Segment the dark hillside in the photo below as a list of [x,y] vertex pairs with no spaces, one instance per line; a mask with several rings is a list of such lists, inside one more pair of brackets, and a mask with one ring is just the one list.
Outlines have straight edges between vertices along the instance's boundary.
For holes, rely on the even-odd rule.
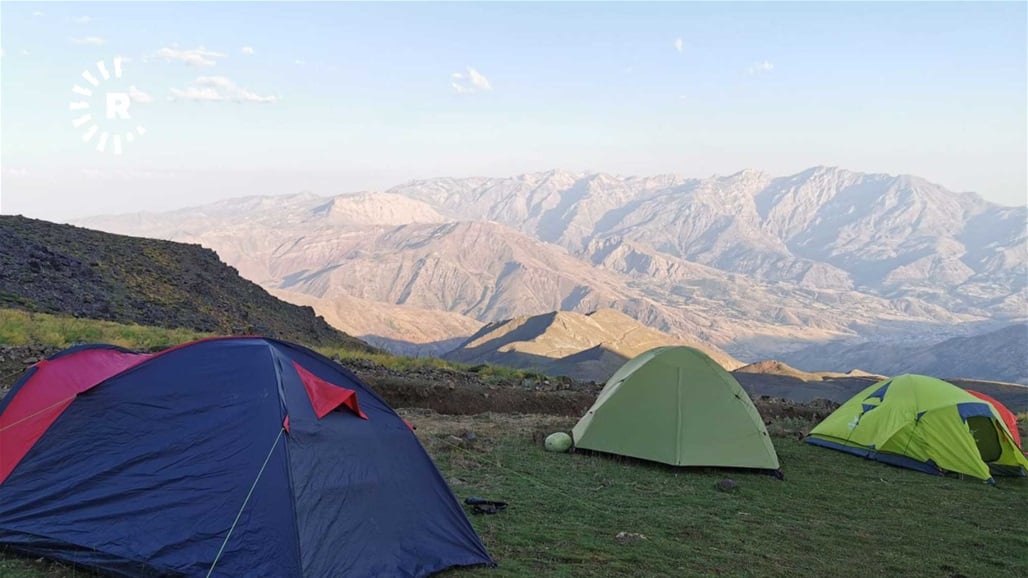
[[109,234],[83,228],[14,216],[0,216],[0,307],[170,328],[184,328],[219,334],[258,334],[315,345],[370,349],[365,343],[331,327],[309,307],[293,306],[270,295],[259,286],[240,277],[237,270],[223,263],[213,251],[194,245]]

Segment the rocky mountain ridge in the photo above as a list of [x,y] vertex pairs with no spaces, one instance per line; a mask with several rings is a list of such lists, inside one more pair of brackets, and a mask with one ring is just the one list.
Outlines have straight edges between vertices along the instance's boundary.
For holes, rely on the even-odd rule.
[[916,177],[866,174],[819,166],[792,176],[773,177],[755,170],[697,180],[678,176],[631,177],[551,171],[508,178],[432,179],[407,183],[383,192],[320,197],[308,194],[237,199],[161,214],[143,214],[85,219],[88,226],[204,244],[263,286],[328,300],[350,298],[459,314],[484,323],[559,310],[585,312],[613,307],[655,329],[721,346],[739,359],[785,358],[783,354],[821,343],[866,340],[904,340],[915,334],[925,341],[972,334],[1024,319],[1028,311],[1028,238],[1025,207],[998,207],[970,193],[953,193]]
[[[926,343],[908,342],[866,342],[846,345],[832,344],[813,346],[786,354],[785,360],[792,365],[840,371],[847,367],[859,367],[890,375],[901,373],[917,373],[948,376],[952,378],[976,378],[1028,385],[1028,324],[1021,323],[973,335]],[[1028,404],[1028,388],[1023,394]]]
[[[917,177],[857,173],[833,167],[815,167],[794,175],[777,178],[752,170],[704,179],[687,179],[675,176],[639,178],[592,174],[578,175],[557,171],[500,179],[439,179],[411,182],[388,191],[429,203],[450,218],[465,220],[493,220],[510,225],[543,241],[559,244],[580,255],[590,244],[613,238],[639,243],[663,254],[771,281],[783,281],[816,288],[859,289],[888,297],[915,296],[957,311],[980,311],[985,303],[978,297],[986,293],[1016,296],[1007,306],[1024,305],[1028,257],[1025,207],[1003,207],[986,202],[973,193],[954,193]],[[941,284],[951,290],[946,297],[932,293],[930,286]]]
[[561,375],[583,380],[603,382],[627,360],[653,348],[668,345],[685,345],[701,349],[726,369],[731,370],[743,364],[715,346],[692,340],[674,337],[655,330],[618,311],[610,309],[601,309],[587,314],[559,311],[533,316],[524,316],[488,324],[444,357],[449,360],[472,364],[489,363],[534,370],[550,375]]
[[15,216],[0,216],[0,307],[94,319],[225,334],[259,334],[311,344],[370,350],[368,345],[336,329],[314,314],[314,310],[277,300],[253,282],[245,280],[210,249],[166,241],[124,236]]

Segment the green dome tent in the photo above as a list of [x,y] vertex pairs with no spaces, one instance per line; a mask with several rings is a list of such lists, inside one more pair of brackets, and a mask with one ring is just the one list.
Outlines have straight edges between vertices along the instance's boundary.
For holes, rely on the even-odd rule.
[[993,473],[1025,474],[1028,469],[1028,460],[1017,448],[1002,418],[991,404],[950,383],[935,378],[919,375],[901,375],[869,386],[837,409],[810,432],[807,442],[892,464],[938,475],[948,472],[961,473],[991,482]]
[[652,349],[625,363],[608,381],[595,402],[573,429],[573,439],[577,448],[627,456],[679,466],[707,466],[752,468],[778,470],[779,460],[759,414],[748,395],[731,375],[701,351],[688,347],[676,346]]

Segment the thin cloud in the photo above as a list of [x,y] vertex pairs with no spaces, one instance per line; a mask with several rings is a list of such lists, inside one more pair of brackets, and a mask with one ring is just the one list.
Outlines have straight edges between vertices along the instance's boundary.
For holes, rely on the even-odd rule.
[[295,62],[296,65],[302,66],[307,64],[305,60],[300,59],[296,59]]
[[171,95],[168,100],[175,101],[212,102],[221,102],[225,100],[225,97],[219,93],[216,89],[193,86],[189,86],[184,89],[170,88]]
[[240,50],[241,54],[246,55],[253,55],[255,54],[255,50],[253,47],[249,46],[243,46]]
[[104,38],[97,36],[88,36],[86,37],[71,38],[71,42],[78,45],[99,46],[105,45],[106,41]]
[[174,88],[170,89],[171,95],[168,100],[176,101],[257,103],[265,104],[278,102],[279,96],[263,96],[239,86],[233,81],[223,76],[208,76],[195,79],[190,85],[183,89]]
[[675,39],[674,43],[674,47],[675,49],[678,53],[682,53],[683,51],[683,39],[679,37]]
[[490,82],[487,78],[469,65],[466,73],[456,72],[451,74],[451,86],[457,94],[469,94],[484,91],[491,91],[492,87]]
[[78,171],[82,177],[90,179],[111,179],[125,180],[156,179],[168,178],[175,175],[177,171],[172,170],[162,171],[155,171],[131,169],[109,169],[85,168]]
[[761,62],[756,63],[747,68],[747,74],[754,75],[764,73],[768,73],[774,69],[774,64],[766,59]]
[[148,104],[153,102],[154,100],[152,96],[133,85],[129,86],[129,97],[132,102],[140,104]]
[[41,11],[35,11],[30,15],[34,18],[38,18],[43,17],[45,16],[45,12]]
[[226,57],[225,54],[208,50],[202,46],[192,49],[181,50],[174,45],[160,49],[155,54],[155,56],[169,62],[175,61],[182,62],[189,66],[200,67],[207,67],[216,66],[218,58]]
[[74,21],[77,24],[86,24],[90,23],[93,19],[89,16],[82,16],[75,18]]

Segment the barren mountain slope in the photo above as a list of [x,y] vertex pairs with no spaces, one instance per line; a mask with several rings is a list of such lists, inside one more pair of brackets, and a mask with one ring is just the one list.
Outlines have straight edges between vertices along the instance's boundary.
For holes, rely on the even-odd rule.
[[843,339],[897,339],[911,334],[947,337],[966,334],[975,322],[1018,319],[1028,307],[1028,238],[1025,231],[1026,209],[997,207],[971,194],[957,194],[913,177],[865,174],[818,166],[793,176],[774,178],[754,170],[699,180],[675,176],[631,177],[551,171],[508,178],[436,179],[407,183],[382,194],[363,193],[322,198],[307,194],[237,199],[160,215],[137,215],[86,220],[105,229],[196,242],[212,248],[247,277],[261,284],[329,299],[350,297],[457,313],[485,322],[564,309],[582,312],[612,306],[654,328],[716,344],[747,360],[775,357],[810,344]]
[[270,293],[286,302],[313,307],[314,311],[333,326],[376,346],[398,354],[413,356],[440,356],[456,347],[482,327],[482,323],[468,317],[444,311],[422,309],[339,295],[332,299],[323,299],[302,293],[272,289]]
[[791,176],[775,178],[753,170],[728,176],[689,180],[673,176],[646,178],[618,177],[602,174],[577,175],[557,171],[499,179],[439,179],[406,183],[390,191],[431,203],[450,216],[465,219],[490,219],[507,223],[543,240],[557,242],[576,253],[611,236],[647,245],[665,254],[774,281],[786,281],[817,289],[854,287],[888,296],[919,298],[955,310],[985,315],[1014,314],[1028,303],[1028,252],[1025,207],[998,207],[971,193],[955,193],[916,177],[858,173],[831,167],[816,167]]
[[728,370],[742,365],[739,361],[716,347],[698,341],[673,337],[645,326],[624,314],[610,309],[602,309],[588,314],[559,311],[533,316],[524,316],[492,323],[484,327],[455,350],[446,355],[448,359],[469,363],[490,363],[536,369],[554,374],[598,381],[603,381],[625,361],[655,347],[670,345],[688,345],[703,350]]
[[[907,373],[922,373],[943,377],[983,379],[1014,383],[1028,384],[1028,324],[1020,323],[999,329],[965,337],[956,337],[940,342],[916,344],[878,343],[867,342],[854,345],[820,345],[785,354],[784,360],[797,367],[814,370],[832,369],[841,370],[850,367],[856,367],[888,375]],[[1028,399],[1028,390],[1024,394]]]

